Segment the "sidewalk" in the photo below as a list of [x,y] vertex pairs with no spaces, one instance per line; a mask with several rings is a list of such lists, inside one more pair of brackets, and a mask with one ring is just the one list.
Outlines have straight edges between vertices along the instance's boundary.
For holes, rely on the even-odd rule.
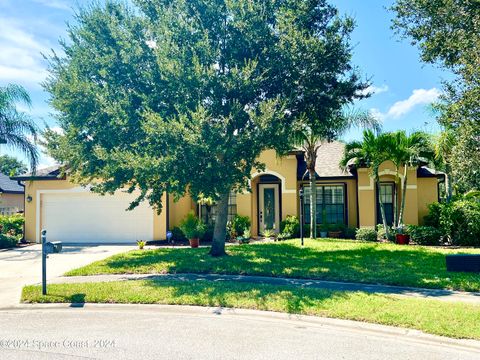
[[363,292],[385,294],[415,298],[422,298],[445,301],[458,302],[462,302],[480,305],[480,292],[464,292],[448,290],[406,287],[383,285],[327,281],[306,279],[284,278],[257,276],[229,275],[207,274],[121,274],[119,275],[99,275],[67,277],[58,277],[49,281],[49,283],[75,283],[98,282],[140,280],[167,281],[169,280],[182,281],[230,281],[250,283],[290,286],[294,286],[302,288],[308,288],[325,289],[337,291],[359,291]]

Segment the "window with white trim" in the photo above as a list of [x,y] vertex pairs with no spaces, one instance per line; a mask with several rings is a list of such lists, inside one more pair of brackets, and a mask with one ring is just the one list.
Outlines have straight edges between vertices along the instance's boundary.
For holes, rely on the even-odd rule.
[[[346,217],[345,200],[345,186],[341,185],[317,185],[316,190],[316,220],[317,224],[324,224],[324,220],[326,224],[345,224]],[[304,217],[306,225],[310,223],[310,186],[304,186]]]

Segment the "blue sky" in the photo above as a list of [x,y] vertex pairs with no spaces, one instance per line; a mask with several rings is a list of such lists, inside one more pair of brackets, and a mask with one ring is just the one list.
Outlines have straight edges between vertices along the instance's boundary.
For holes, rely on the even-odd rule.
[[[434,119],[428,109],[428,105],[440,95],[442,80],[449,78],[450,74],[430,65],[426,65],[420,62],[418,50],[406,41],[400,41],[390,28],[390,22],[392,15],[387,9],[394,0],[331,0],[339,9],[342,14],[353,16],[356,20],[357,26],[352,37],[354,48],[353,62],[372,83],[373,96],[357,103],[356,106],[374,112],[383,122],[384,130],[408,129],[406,130],[420,129],[433,132],[438,130]],[[58,39],[66,36],[66,22],[72,21],[73,13],[72,9],[78,4],[85,4],[89,1],[75,0],[0,0],[0,86],[9,83],[17,83],[25,86],[31,95],[33,103],[32,109],[28,110],[42,128],[45,124],[56,127],[47,102],[48,96],[39,84],[46,76],[46,64],[41,55],[52,49],[58,50]],[[345,141],[360,137],[360,129],[353,129],[344,136]],[[41,166],[53,165],[53,160],[44,155],[41,159]],[[1,153],[7,153],[23,157],[5,148],[0,148]]]

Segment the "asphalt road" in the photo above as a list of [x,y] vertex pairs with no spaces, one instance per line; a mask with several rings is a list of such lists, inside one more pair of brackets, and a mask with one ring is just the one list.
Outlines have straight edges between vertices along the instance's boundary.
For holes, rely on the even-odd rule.
[[286,315],[250,311],[164,306],[120,306],[116,305],[98,306],[87,305],[83,308],[49,307],[4,310],[0,312],[0,359],[84,359],[88,358],[109,359],[300,359],[387,359],[391,360],[420,359],[424,360],[435,359],[480,359],[480,346],[478,342],[456,341],[421,334],[417,332],[354,322],[306,317],[299,318]]

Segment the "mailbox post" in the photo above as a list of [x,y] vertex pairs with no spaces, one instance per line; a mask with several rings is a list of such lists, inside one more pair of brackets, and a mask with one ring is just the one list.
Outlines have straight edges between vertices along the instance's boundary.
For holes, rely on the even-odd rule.
[[44,228],[41,232],[42,252],[42,295],[46,295],[47,294],[46,281],[46,260],[47,256],[46,241],[46,231]]
[[62,244],[60,241],[50,242],[46,242],[46,234],[47,232],[44,228],[41,232],[42,252],[42,294],[45,295],[47,294],[46,273],[46,263],[47,255],[51,253],[60,253],[62,250]]
[[302,187],[299,191],[300,203],[300,228],[301,244],[302,248],[304,245],[304,228],[303,223],[304,225],[304,192]]

